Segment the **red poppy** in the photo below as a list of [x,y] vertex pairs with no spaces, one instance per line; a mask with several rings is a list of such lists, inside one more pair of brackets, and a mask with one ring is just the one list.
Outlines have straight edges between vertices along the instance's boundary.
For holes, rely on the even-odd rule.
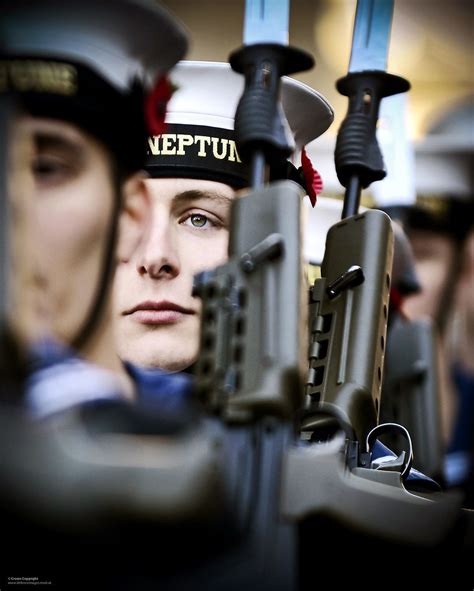
[[302,170],[304,175],[307,192],[313,207],[315,206],[317,199],[317,195],[320,194],[323,188],[323,182],[321,177],[317,170],[313,166],[304,148],[303,149],[301,155]]
[[157,82],[146,98],[145,105],[145,114],[147,126],[150,134],[155,135],[163,134],[166,130],[165,116],[168,102],[176,88],[170,81],[167,76],[162,76]]

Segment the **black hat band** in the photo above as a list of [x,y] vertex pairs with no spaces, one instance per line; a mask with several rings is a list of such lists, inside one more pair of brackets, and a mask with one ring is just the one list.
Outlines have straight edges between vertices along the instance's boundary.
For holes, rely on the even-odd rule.
[[125,173],[143,168],[145,152],[142,144],[147,136],[143,110],[144,100],[143,88],[136,83],[130,92],[122,93],[88,68],[79,64],[51,59],[16,57],[0,58],[0,93],[13,93],[18,94],[26,111],[33,116],[53,118],[71,122],[103,142],[117,160],[120,170]]
[[158,136],[152,136],[148,138],[147,149],[146,169],[152,178],[169,177],[197,178],[222,182],[238,188],[248,186],[248,168],[240,159],[232,130],[207,126],[180,124],[168,124],[166,132]]

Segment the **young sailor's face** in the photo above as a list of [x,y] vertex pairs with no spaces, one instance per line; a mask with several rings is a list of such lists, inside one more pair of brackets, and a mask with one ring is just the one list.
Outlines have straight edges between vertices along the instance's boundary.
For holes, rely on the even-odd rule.
[[193,275],[221,264],[226,261],[231,203],[235,197],[234,190],[226,184],[204,180],[163,178],[145,180],[152,206],[152,213],[147,230],[138,248],[130,258],[119,261],[114,290],[117,344],[120,357],[137,365],[148,367],[158,367],[171,371],[183,370],[194,362],[198,353],[201,303],[199,298],[192,296]]
[[80,330],[94,300],[100,276],[114,199],[110,161],[106,149],[92,137],[72,125],[62,121],[25,116],[22,121],[31,134],[33,142],[31,165],[36,229],[34,254],[36,279],[42,293],[40,314],[54,336],[68,344]]

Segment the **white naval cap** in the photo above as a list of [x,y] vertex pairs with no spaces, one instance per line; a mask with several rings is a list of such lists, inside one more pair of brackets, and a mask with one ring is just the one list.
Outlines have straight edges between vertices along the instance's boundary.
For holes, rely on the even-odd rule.
[[[203,61],[180,61],[169,76],[178,87],[168,104],[166,119],[168,126],[165,135],[149,137],[147,169],[152,177],[171,176],[182,176],[220,180],[242,187],[247,183],[247,172],[237,153],[233,132],[235,112],[244,89],[244,77],[233,71],[228,63]],[[305,145],[319,136],[331,126],[334,116],[332,108],[323,96],[305,84],[285,76],[282,80],[281,91],[281,103],[295,142],[294,160]]]
[[0,22],[0,53],[18,56],[37,56],[69,60],[86,65],[119,90],[126,92],[137,78],[145,85],[151,85],[156,78],[169,70],[185,54],[187,47],[187,38],[183,27],[164,8],[152,0],[0,0],[1,13]]
[[[144,104],[146,95],[152,94],[154,86],[187,51],[187,38],[184,29],[167,11],[151,0],[0,0],[0,92],[14,92],[21,96],[28,112],[35,116],[46,116],[69,120],[100,138],[114,151],[120,151],[125,159],[125,148],[128,144],[126,159],[134,167],[141,167],[143,160],[143,144],[147,135]],[[140,154],[140,165],[136,154]]]

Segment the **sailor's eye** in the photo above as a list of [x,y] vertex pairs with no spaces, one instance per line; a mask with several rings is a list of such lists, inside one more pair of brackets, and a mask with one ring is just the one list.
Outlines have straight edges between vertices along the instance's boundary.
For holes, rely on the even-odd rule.
[[190,217],[191,224],[195,227],[200,228],[204,227],[208,221],[208,219],[205,215],[199,214],[192,214]]

